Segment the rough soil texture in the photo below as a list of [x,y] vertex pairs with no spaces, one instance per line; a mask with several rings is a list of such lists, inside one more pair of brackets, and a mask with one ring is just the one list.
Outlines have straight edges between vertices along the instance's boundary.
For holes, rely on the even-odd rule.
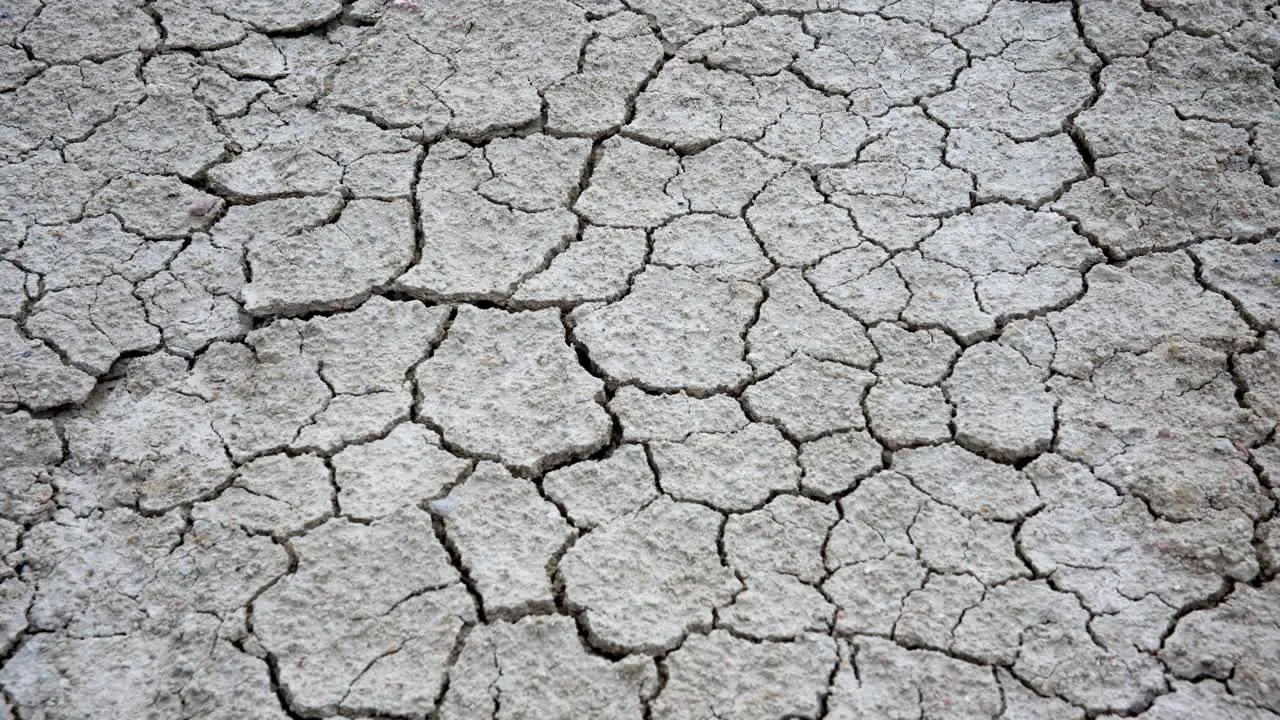
[[1275,0],[12,0],[0,4],[0,719],[450,720],[1263,719],[1280,714],[1280,5]]

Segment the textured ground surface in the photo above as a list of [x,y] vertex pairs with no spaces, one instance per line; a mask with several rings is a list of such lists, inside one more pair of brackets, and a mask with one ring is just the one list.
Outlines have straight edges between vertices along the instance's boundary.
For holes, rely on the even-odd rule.
[[785,718],[1272,718],[1280,716],[1280,448],[1274,432],[1280,405],[1280,5],[1272,0],[482,0],[6,0],[0,12],[0,718],[607,718],[655,720]]

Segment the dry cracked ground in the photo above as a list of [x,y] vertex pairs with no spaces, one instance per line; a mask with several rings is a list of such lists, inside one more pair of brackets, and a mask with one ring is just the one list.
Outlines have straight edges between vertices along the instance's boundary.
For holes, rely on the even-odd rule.
[[1280,716],[1280,442],[1280,4],[1272,0],[574,0],[6,0],[0,17],[0,718],[206,718],[1033,719],[1108,718],[1261,720]]

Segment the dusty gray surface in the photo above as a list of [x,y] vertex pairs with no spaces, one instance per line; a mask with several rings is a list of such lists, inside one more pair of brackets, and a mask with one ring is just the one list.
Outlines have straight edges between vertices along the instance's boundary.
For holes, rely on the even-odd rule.
[[0,719],[566,719],[1259,719],[1280,717],[1280,17],[1274,0],[20,0],[0,3]]

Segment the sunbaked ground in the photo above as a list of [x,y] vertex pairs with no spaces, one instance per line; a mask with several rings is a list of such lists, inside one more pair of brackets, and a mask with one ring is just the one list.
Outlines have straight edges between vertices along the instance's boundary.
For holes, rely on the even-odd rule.
[[476,0],[10,0],[0,8],[0,718],[846,719],[1269,718],[1280,716],[1280,444],[1280,5],[1270,0]]

